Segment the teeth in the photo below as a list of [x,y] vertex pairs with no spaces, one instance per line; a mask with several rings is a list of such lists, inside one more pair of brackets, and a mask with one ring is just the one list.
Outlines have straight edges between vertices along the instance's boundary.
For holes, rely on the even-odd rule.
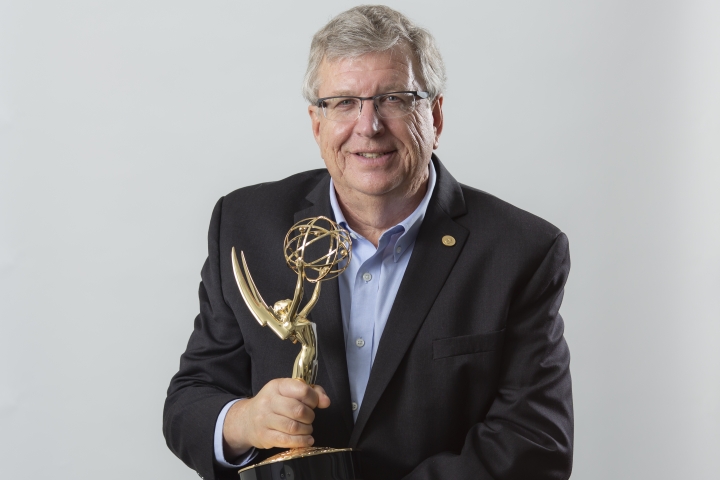
[[382,153],[358,153],[358,155],[360,155],[366,158],[377,158],[383,155]]

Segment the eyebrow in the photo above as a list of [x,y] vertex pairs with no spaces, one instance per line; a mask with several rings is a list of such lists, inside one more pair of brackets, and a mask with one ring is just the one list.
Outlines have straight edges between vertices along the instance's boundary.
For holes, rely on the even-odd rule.
[[[403,87],[393,86],[392,87],[384,88],[379,92],[374,95],[382,94],[390,92],[395,92],[412,90],[412,88],[408,89],[408,87],[402,86]],[[341,90],[336,93],[331,94],[326,96],[325,98],[332,97],[340,96],[344,96],[361,97],[361,95],[357,95],[349,90]]]

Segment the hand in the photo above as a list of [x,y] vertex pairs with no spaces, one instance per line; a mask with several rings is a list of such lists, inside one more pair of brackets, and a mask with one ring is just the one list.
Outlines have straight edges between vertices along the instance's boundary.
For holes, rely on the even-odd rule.
[[272,447],[291,448],[311,446],[314,442],[312,435],[312,423],[315,417],[314,408],[327,408],[331,401],[321,386],[310,386],[298,379],[283,378],[269,381],[255,397],[237,402],[229,410],[223,425],[223,434],[226,458],[234,458],[244,453],[252,447],[267,449]]

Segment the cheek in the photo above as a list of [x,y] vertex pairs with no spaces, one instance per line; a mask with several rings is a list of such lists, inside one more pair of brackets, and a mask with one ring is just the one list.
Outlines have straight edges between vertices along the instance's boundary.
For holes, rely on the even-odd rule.
[[342,146],[349,136],[346,130],[342,125],[332,124],[326,124],[320,130],[320,152],[327,168],[332,173],[340,174],[345,169],[345,159],[342,150]]
[[341,124],[333,123],[335,124],[326,124],[320,128],[320,134],[321,144],[324,151],[339,151],[343,144],[348,139],[348,128],[347,128]]
[[427,152],[432,152],[435,144],[435,130],[433,124],[433,118],[430,111],[427,111],[426,114],[421,117],[416,125],[417,129],[416,137],[419,143],[418,148],[424,154]]
[[408,124],[408,137],[410,141],[409,147],[412,149],[415,154],[421,154],[427,147],[429,143],[432,148],[433,135],[432,134],[432,124],[428,122],[428,119],[423,116],[416,113],[413,121]]

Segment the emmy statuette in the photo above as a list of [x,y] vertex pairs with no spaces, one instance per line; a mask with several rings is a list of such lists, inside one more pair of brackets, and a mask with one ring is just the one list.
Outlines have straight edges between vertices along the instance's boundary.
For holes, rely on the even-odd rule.
[[[316,325],[307,318],[319,298],[322,282],[336,277],[344,271],[351,259],[351,240],[348,233],[327,217],[316,217],[302,220],[291,227],[284,240],[284,252],[287,265],[298,275],[293,299],[279,300],[271,308],[263,300],[250,274],[243,251],[241,254],[242,268],[239,263],[233,246],[232,259],[234,275],[241,294],[247,306],[261,326],[268,326],[283,340],[289,339],[294,343],[300,343],[301,349],[294,363],[292,377],[313,386],[317,378],[318,352]],[[308,447],[288,450],[254,465],[238,470],[240,480],[359,480],[359,464],[356,451],[349,448]],[[315,285],[311,298],[301,310],[300,306],[306,281]],[[308,257],[319,250],[321,254],[315,258]]]

